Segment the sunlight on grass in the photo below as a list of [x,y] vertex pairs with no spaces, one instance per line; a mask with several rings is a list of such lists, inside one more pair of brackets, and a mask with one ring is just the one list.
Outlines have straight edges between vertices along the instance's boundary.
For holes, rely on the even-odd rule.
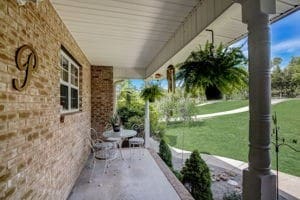
[[[248,112],[236,114],[216,117],[199,122],[194,122],[190,124],[177,123],[168,125],[166,132],[166,139],[169,144],[176,147],[191,151],[197,149],[201,152],[207,152],[211,154],[222,156],[244,161],[247,161],[248,153],[248,120],[249,122]],[[300,149],[300,100],[292,100],[272,106],[272,114],[276,111],[279,124],[281,137],[285,137],[289,141],[292,139],[298,139],[298,144],[294,145],[297,149]],[[300,153],[296,153],[284,146],[280,150],[279,163],[280,171],[300,176]],[[274,149],[272,149],[272,157],[275,159]],[[275,165],[275,160],[273,160],[273,161]]]
[[248,106],[248,100],[232,100],[228,101],[222,101],[211,104],[201,106],[197,106],[195,112],[197,115],[214,113],[219,112],[227,111],[240,108],[243,107]]

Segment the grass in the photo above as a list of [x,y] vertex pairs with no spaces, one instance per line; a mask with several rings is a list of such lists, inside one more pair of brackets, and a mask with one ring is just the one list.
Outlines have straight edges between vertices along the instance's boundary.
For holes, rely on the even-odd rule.
[[[222,156],[244,161],[247,161],[248,155],[248,120],[249,122],[248,112],[217,117],[198,122],[193,122],[187,125],[178,122],[168,125],[166,132],[166,141],[172,146],[192,151],[192,150],[197,149],[201,152]],[[294,139],[298,139],[298,144],[294,145],[299,151],[300,147],[300,100],[291,100],[272,106],[272,112],[276,111],[279,125],[280,127],[280,133],[281,137],[285,137],[288,142]],[[279,164],[280,171],[294,175],[300,176],[300,153],[295,152],[284,146],[280,147]],[[272,168],[275,169],[275,156],[274,149],[272,146]],[[183,135],[184,133],[184,145],[182,145]]]
[[211,104],[201,106],[197,106],[195,112],[197,115],[214,113],[218,112],[227,111],[240,108],[241,107],[248,106],[248,100],[233,100],[229,101],[222,101]]

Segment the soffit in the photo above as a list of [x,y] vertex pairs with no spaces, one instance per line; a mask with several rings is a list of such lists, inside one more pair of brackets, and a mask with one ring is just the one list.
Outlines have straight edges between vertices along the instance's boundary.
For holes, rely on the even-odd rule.
[[[215,43],[231,44],[233,42],[247,34],[247,26],[241,22],[241,9],[240,5],[229,0],[116,0],[50,0],[65,24],[89,60],[92,65],[97,65],[114,66],[114,74],[115,78],[147,78],[156,73],[165,74],[166,67],[171,64],[176,64],[185,60],[191,51],[196,49],[199,44],[203,45],[207,41],[211,41],[211,34],[204,30],[208,28],[214,30],[215,36]],[[300,0],[277,0],[277,10],[276,15],[270,15],[273,21],[295,10],[300,3]]]
[[174,33],[178,27],[184,20],[191,10],[195,7],[199,0],[51,0],[52,3],[59,15],[89,60],[92,65],[98,65],[113,66],[116,68],[128,68],[140,70],[146,68],[154,57]]

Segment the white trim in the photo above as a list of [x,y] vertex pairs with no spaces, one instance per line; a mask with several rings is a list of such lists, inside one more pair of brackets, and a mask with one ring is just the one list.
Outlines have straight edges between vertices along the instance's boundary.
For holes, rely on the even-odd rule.
[[[75,112],[79,111],[79,67],[71,57],[66,54],[62,49],[60,52],[60,56],[64,57],[68,62],[68,71],[67,69],[68,77],[68,82],[62,80],[61,73],[60,76],[60,86],[63,85],[67,87],[68,89],[68,109],[62,109],[60,112],[63,114]],[[71,89],[73,89],[77,90],[77,100],[78,98],[77,105],[77,109],[72,109],[71,106],[72,100]],[[72,79],[71,65],[73,65],[77,70],[77,86],[76,86],[70,82],[72,82],[71,77]],[[62,58],[60,58],[60,70],[62,70],[66,71],[63,67],[61,62]]]

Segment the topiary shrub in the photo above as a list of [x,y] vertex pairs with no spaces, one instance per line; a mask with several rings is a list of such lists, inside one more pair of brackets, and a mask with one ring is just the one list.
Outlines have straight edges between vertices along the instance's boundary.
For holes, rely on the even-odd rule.
[[189,186],[187,188],[195,199],[196,200],[212,200],[212,193],[210,188],[211,184],[211,178],[209,168],[200,156],[199,152],[196,149],[191,155],[189,159],[186,160],[185,165],[181,171],[182,175],[182,181],[185,186]]
[[242,195],[239,193],[235,192],[231,192],[229,193],[225,193],[223,197],[223,200],[241,200],[242,199]]
[[169,147],[165,141],[165,140],[162,139],[160,142],[159,147],[159,155],[162,159],[171,169],[173,168],[172,161],[172,155],[171,151]]

